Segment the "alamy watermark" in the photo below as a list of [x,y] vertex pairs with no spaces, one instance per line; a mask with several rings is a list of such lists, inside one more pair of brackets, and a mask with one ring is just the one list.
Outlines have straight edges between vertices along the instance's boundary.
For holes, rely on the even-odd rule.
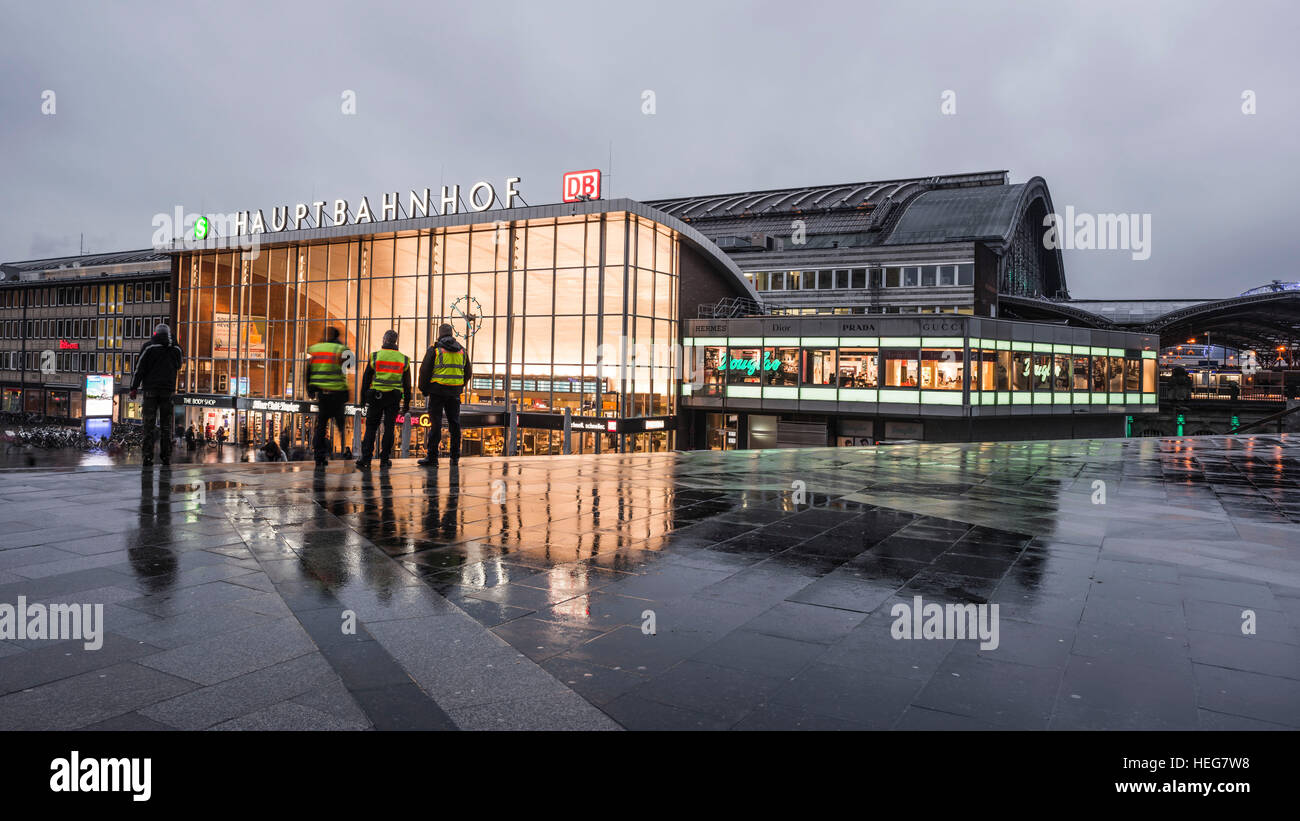
[[0,640],[81,640],[85,650],[99,650],[103,644],[103,604],[52,603],[54,604],[28,603],[25,596],[19,596],[16,604],[0,603]]
[[900,602],[891,607],[890,614],[895,619],[891,626],[891,635],[894,639],[951,640],[979,639],[982,650],[995,650],[999,645],[999,604],[950,603],[942,605],[935,603],[924,603],[920,595],[913,597],[913,603]]
[[1151,214],[1123,213],[1094,214],[1088,213],[1076,213],[1073,206],[1067,206],[1064,215],[1049,212],[1044,218],[1043,225],[1046,229],[1043,238],[1044,247],[1049,250],[1130,250],[1132,259],[1143,261],[1149,259],[1151,252],[1152,226]]

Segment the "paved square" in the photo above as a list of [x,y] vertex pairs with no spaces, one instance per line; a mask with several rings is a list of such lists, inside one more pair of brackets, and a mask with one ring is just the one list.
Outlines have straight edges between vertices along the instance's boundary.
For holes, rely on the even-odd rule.
[[[422,470],[410,459],[364,474],[343,463],[315,473],[309,464],[220,464],[147,471],[129,467],[67,467],[0,472],[0,604],[100,604],[105,622],[102,648],[88,651],[80,640],[0,640],[0,729],[228,729],[1193,729],[1300,728],[1300,442],[1290,436],[1230,438],[1101,440],[465,460],[459,469]],[[998,605],[998,646],[983,649],[978,639],[895,639],[894,606]]]

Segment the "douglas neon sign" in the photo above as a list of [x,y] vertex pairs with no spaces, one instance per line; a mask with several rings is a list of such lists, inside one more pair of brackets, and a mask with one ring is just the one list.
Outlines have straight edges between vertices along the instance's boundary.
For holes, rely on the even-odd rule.
[[[753,377],[759,369],[759,364],[756,358],[743,359],[739,358],[729,358],[721,370],[729,372],[744,372]],[[772,358],[765,352],[763,356],[762,369],[769,372],[777,372],[781,366],[781,362]]]

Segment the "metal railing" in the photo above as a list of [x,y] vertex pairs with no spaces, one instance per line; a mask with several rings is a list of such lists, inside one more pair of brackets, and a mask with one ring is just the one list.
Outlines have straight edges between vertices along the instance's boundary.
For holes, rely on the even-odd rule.
[[1294,406],[1262,418],[1242,425],[1238,425],[1229,430],[1229,434],[1234,434],[1241,433],[1266,424],[1277,423],[1277,432],[1282,434],[1284,426],[1283,420],[1288,416],[1300,410],[1300,403]]
[[1216,387],[1180,387],[1161,384],[1159,392],[1161,400],[1183,401],[1196,400],[1241,401],[1261,401],[1280,402],[1286,399],[1281,386],[1249,386],[1241,388],[1235,392],[1228,388]]

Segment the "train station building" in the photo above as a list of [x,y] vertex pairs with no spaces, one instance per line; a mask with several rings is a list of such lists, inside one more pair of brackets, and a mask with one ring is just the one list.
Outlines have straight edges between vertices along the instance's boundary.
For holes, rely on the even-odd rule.
[[[852,445],[904,440],[947,441],[1123,436],[1147,429],[1140,420],[1157,412],[1162,359],[1192,324],[1209,326],[1220,313],[1237,329],[1243,316],[1266,308],[1270,334],[1294,337],[1296,292],[1176,307],[1181,313],[1124,323],[1101,307],[1071,299],[1060,249],[1043,243],[1043,220],[1055,211],[1044,179],[1013,183],[1006,171],[997,171],[639,201],[580,197],[562,203],[528,206],[520,179],[419,196],[340,200],[249,212],[133,258],[146,302],[116,301],[117,287],[68,293],[94,321],[70,325],[82,338],[77,368],[116,368],[120,394],[132,359],[99,361],[136,330],[130,315],[119,335],[116,314],[163,305],[187,357],[177,393],[178,424],[228,428],[233,440],[255,442],[287,433],[291,442],[308,442],[314,409],[305,392],[305,349],[334,325],[362,364],[389,328],[399,331],[399,347],[417,366],[439,323],[450,322],[469,350],[474,374],[463,411],[466,455],[667,451],[677,449]],[[51,312],[42,289],[61,269],[82,267],[79,286],[126,270],[80,266],[65,259],[6,264],[0,291],[23,291],[0,302],[14,312],[16,338],[34,329],[30,319]],[[34,368],[45,336],[13,341],[14,354],[0,354],[6,401],[18,408],[51,401]],[[401,439],[409,456],[423,452],[419,397]],[[357,373],[350,373],[349,420],[361,420]],[[130,408],[120,400],[116,421],[130,421]],[[359,423],[344,436],[355,451]]]

